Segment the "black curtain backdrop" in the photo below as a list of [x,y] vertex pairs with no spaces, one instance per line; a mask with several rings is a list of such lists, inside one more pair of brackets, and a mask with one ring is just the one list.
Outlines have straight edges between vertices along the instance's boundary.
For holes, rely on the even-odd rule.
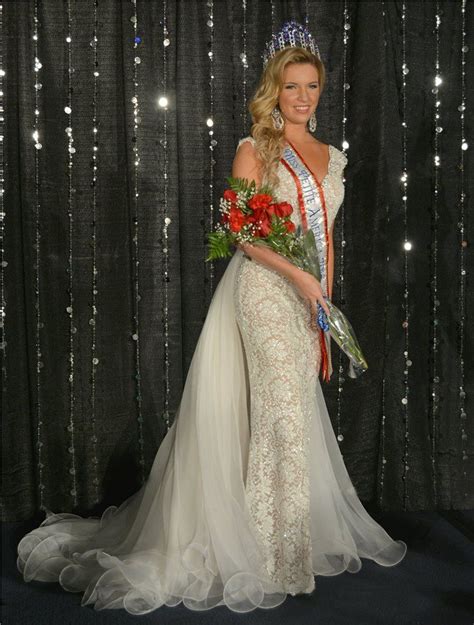
[[[206,258],[205,234],[211,227],[210,203],[214,202],[214,224],[238,140],[249,133],[251,120],[246,107],[260,76],[263,45],[287,18],[304,22],[306,11],[327,70],[327,84],[318,109],[318,139],[342,147],[344,80],[351,85],[345,92],[347,154],[346,195],[335,224],[335,267],[334,302],[351,320],[370,368],[356,381],[346,377],[347,361],[333,344],[334,376],[323,389],[349,472],[362,500],[388,510],[474,508],[473,344],[472,221],[470,214],[473,180],[472,139],[474,5],[466,5],[465,136],[470,146],[464,153],[466,316],[461,327],[460,257],[461,127],[461,1],[438,3],[443,20],[440,27],[441,119],[437,239],[437,318],[433,318],[434,148],[435,2],[406,2],[406,96],[408,195],[406,229],[413,248],[407,255],[410,371],[405,375],[404,293],[405,289],[404,212],[400,179],[403,167],[402,2],[346,2],[350,27],[344,78],[343,1],[249,1],[214,0],[212,40],[208,4],[205,0],[137,0],[137,32],[142,40],[134,51],[133,1],[98,0],[98,55],[96,227],[97,315],[92,315],[92,168],[94,81],[94,0],[38,0],[38,57],[41,61],[38,124],[42,149],[35,151],[34,0],[3,1],[5,235],[4,264],[3,454],[2,520],[23,520],[38,512],[41,504],[54,511],[95,512],[112,503],[119,504],[141,485],[140,424],[143,428],[145,476],[166,430],[164,411],[167,400],[172,422],[212,294],[227,263],[214,263],[214,276]],[[72,223],[69,219],[68,136],[68,50],[66,41],[69,5],[72,24],[72,124],[75,150],[71,172]],[[72,246],[73,324],[77,330],[70,335],[68,256]],[[464,417],[460,405],[461,366],[459,332],[464,327]],[[435,359],[439,379],[437,408],[433,423],[432,368]],[[92,316],[95,320],[97,367],[92,385]],[[72,435],[76,470],[77,506],[71,493]],[[168,325],[169,395],[166,391],[165,321]],[[134,93],[139,101],[139,123],[134,142]],[[167,248],[163,236],[165,205],[170,219]],[[162,46],[164,13],[171,45]],[[133,84],[134,57],[139,54],[136,91]],[[169,250],[168,282],[164,273],[164,248]],[[133,317],[138,306],[139,355]],[[167,112],[156,103],[163,94],[169,99]],[[431,336],[435,323],[439,342],[435,353]],[[134,145],[140,158],[135,180]],[[401,403],[408,382],[408,408]],[[246,50],[248,65],[245,69],[240,56]],[[213,137],[206,123],[212,112]],[[344,373],[339,391],[338,363]],[[39,248],[35,247],[39,214]],[[69,380],[73,347],[73,380]],[[135,182],[140,195],[135,208]],[[135,209],[138,239],[135,246]]]

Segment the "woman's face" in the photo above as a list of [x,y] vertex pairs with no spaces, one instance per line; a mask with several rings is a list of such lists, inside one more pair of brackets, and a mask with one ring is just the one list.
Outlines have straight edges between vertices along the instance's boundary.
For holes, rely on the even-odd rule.
[[318,69],[310,63],[290,63],[285,68],[283,74],[283,86],[279,96],[279,106],[285,120],[293,124],[301,124],[305,125],[313,112],[317,108],[320,92]]

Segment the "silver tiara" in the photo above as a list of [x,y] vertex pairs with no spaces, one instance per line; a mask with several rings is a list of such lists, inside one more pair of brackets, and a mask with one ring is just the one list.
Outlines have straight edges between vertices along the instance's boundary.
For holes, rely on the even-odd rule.
[[300,47],[308,49],[320,59],[319,49],[312,36],[306,27],[294,20],[291,20],[284,23],[280,31],[273,35],[270,41],[266,44],[262,55],[263,63],[263,67],[265,68],[269,60],[280,50],[287,47]]

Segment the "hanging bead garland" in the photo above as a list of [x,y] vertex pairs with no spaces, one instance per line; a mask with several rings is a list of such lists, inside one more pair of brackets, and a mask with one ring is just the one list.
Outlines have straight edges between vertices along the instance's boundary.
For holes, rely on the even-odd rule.
[[247,27],[246,23],[247,17],[247,0],[242,0],[243,21],[242,32],[242,46],[243,52],[239,55],[242,62],[243,72],[242,83],[243,87],[242,94],[242,132],[241,136],[246,133],[247,123],[247,71],[248,67],[247,50]]
[[[214,27],[213,0],[208,0],[207,5],[209,9],[207,24],[209,31],[209,49],[208,53],[209,59],[209,80],[210,102],[210,114],[207,121],[209,138],[209,153],[210,161],[209,168],[210,172],[209,191],[208,197],[210,213],[209,218],[210,229],[212,230],[214,219],[214,203],[213,199],[214,193],[214,163],[215,165],[214,150],[217,142],[214,136]],[[213,292],[214,270],[214,261],[209,261],[209,287],[208,298],[212,297]]]
[[41,74],[42,64],[39,58],[39,31],[38,0],[35,0],[33,19],[33,41],[34,61],[33,65],[34,79],[34,100],[35,106],[33,119],[34,161],[35,205],[35,264],[34,269],[35,291],[35,313],[36,317],[35,340],[36,366],[36,439],[39,495],[39,508],[45,511],[45,487],[43,474],[44,464],[43,450],[44,444],[43,436],[42,403],[42,383],[41,376],[43,369],[41,335],[41,330],[44,325],[41,318],[40,283],[41,251],[41,234],[40,230],[41,218],[41,206],[40,199],[41,181],[39,171],[39,162],[42,146],[40,135],[40,106]]
[[64,109],[68,119],[68,125],[66,129],[67,139],[67,197],[69,224],[68,239],[69,248],[68,255],[68,265],[66,270],[69,280],[69,305],[66,309],[70,319],[69,328],[69,422],[67,429],[70,435],[70,440],[68,450],[70,454],[70,465],[69,472],[71,476],[72,486],[70,490],[74,506],[78,506],[78,496],[76,476],[75,429],[74,363],[75,359],[74,347],[74,335],[76,331],[74,324],[73,289],[73,234],[74,230],[73,213],[74,202],[73,175],[74,154],[76,150],[74,147],[72,107],[72,76],[74,71],[72,60],[72,17],[71,0],[67,0],[67,34],[66,38],[68,65],[68,74],[67,83],[68,87],[67,104]]
[[96,227],[97,213],[97,190],[98,168],[99,136],[98,109],[98,82],[99,78],[98,43],[98,0],[92,0],[94,22],[92,39],[90,43],[93,54],[93,70],[92,135],[92,178],[91,182],[92,194],[91,246],[92,250],[91,301],[91,307],[92,313],[90,318],[91,334],[91,395],[90,399],[91,413],[91,432],[90,441],[92,445],[92,482],[94,490],[95,503],[99,503],[99,488],[98,465],[96,421],[96,368],[100,361],[96,354],[96,338],[98,309],[97,308],[97,298],[98,290],[97,277],[98,273],[97,266],[97,231]]
[[402,2],[402,69],[401,73],[402,85],[401,89],[402,97],[402,115],[401,130],[403,155],[402,156],[402,174],[400,179],[402,184],[402,197],[404,221],[404,301],[403,305],[404,317],[402,324],[404,331],[404,340],[405,348],[403,353],[405,358],[404,381],[405,390],[401,401],[403,410],[404,434],[403,465],[403,510],[407,509],[408,496],[407,483],[407,475],[410,468],[408,464],[409,444],[409,409],[408,405],[409,385],[409,368],[412,364],[409,353],[409,318],[408,263],[408,253],[412,247],[408,239],[407,227],[408,223],[407,205],[408,197],[407,147],[406,95],[407,76],[409,71],[406,61],[406,26],[407,4]]
[[430,406],[429,411],[431,423],[431,464],[434,505],[437,506],[437,488],[436,455],[437,436],[436,425],[439,418],[439,387],[438,364],[438,309],[439,305],[438,282],[438,221],[439,217],[438,210],[439,174],[440,161],[439,150],[439,136],[443,129],[441,125],[441,108],[440,89],[443,81],[440,75],[440,29],[441,19],[439,13],[439,2],[436,2],[435,29],[435,69],[434,84],[432,91],[434,98],[433,141],[434,156],[433,165],[433,190],[434,196],[432,202],[432,239],[430,247],[432,251],[430,262],[430,283],[432,287],[430,294],[431,301],[430,338],[432,346],[430,381]]
[[141,61],[138,50],[142,38],[138,36],[137,0],[131,0],[133,13],[130,19],[133,31],[133,49],[134,53],[133,66],[133,87],[134,91],[132,99],[133,107],[133,122],[132,148],[134,156],[133,163],[134,167],[133,174],[133,205],[134,209],[133,226],[133,255],[134,273],[133,277],[134,283],[134,327],[132,338],[135,342],[135,370],[138,432],[139,436],[139,461],[142,484],[145,479],[145,466],[141,383],[140,360],[139,306],[141,298],[139,284],[139,220],[138,216],[139,194],[139,169],[140,159],[138,143],[138,130],[140,121],[139,112],[138,81],[138,67]]
[[[381,399],[381,414],[380,437],[380,454],[381,458],[380,475],[380,481],[378,491],[378,501],[381,508],[383,507],[384,488],[385,478],[385,466],[387,462],[385,455],[385,433],[386,411],[386,387],[385,364],[387,356],[387,342],[389,337],[387,331],[387,326],[389,303],[389,294],[386,290],[383,314],[384,323],[383,332],[384,340],[383,361]],[[385,26],[385,2],[382,0],[381,4],[382,10],[382,17],[383,23]],[[386,217],[385,222],[388,223],[389,219],[389,206],[386,202]],[[386,264],[385,271],[387,275],[389,260],[390,258],[388,254],[385,259]],[[384,26],[384,38],[383,43],[385,48],[387,44],[385,29]]]
[[[272,35],[273,35],[276,29],[276,13],[275,0],[271,0],[271,15]],[[308,10],[308,0],[306,0],[306,20],[307,22]]]
[[466,426],[467,415],[465,402],[466,398],[464,363],[464,346],[466,311],[466,287],[467,279],[466,258],[468,242],[466,238],[465,217],[465,199],[464,154],[469,147],[465,134],[465,127],[464,123],[466,106],[466,55],[470,48],[466,44],[466,0],[462,0],[461,9],[461,102],[458,108],[460,115],[460,134],[461,138],[460,149],[460,161],[459,165],[460,175],[459,216],[458,224],[460,245],[459,250],[459,267],[458,300],[459,321],[458,354],[459,362],[458,366],[459,376],[459,405],[461,448],[462,474],[464,479],[464,499],[468,496],[467,489],[471,485],[472,473],[467,470],[468,452],[468,438]]
[[[172,221],[168,213],[168,189],[169,167],[168,144],[168,128],[167,123],[168,97],[164,95],[159,98],[158,103],[163,110],[163,138],[160,143],[164,148],[164,170],[163,174],[164,182],[164,195],[162,219],[163,224],[161,245],[162,249],[162,269],[164,293],[162,311],[164,343],[164,378],[162,418],[168,431],[171,425],[169,406],[170,400],[169,357],[169,289],[168,285],[170,280],[169,271],[169,254],[168,229]],[[167,1],[163,0],[163,7],[163,78],[162,82],[164,93],[167,93],[168,85],[167,81],[168,75],[168,51],[170,44],[170,40],[167,25]]]
[[[346,92],[350,87],[347,76],[348,60],[348,49],[351,23],[347,0],[344,1],[342,32],[343,53],[342,58],[342,146],[342,150],[344,154],[349,146],[346,136],[347,109]],[[341,351],[338,352],[338,388],[337,401],[336,424],[336,438],[340,444],[344,441],[341,424],[341,417],[344,385],[344,364]],[[345,298],[344,291],[344,253],[346,244],[345,237],[345,202],[343,201],[339,210],[339,221],[341,233],[341,247],[338,255],[340,271],[338,283],[339,285],[339,300],[341,301]],[[345,183],[345,176],[342,181]]]

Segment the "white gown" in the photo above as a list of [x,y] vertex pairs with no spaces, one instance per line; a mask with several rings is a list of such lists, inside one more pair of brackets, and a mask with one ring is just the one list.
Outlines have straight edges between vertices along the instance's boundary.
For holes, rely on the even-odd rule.
[[[205,610],[221,604],[236,612],[276,607],[290,594],[309,593],[315,588],[315,576],[359,571],[363,557],[386,567],[398,564],[408,549],[402,540],[393,540],[363,507],[347,473],[328,414],[318,375],[321,362],[320,339],[310,326],[309,309],[286,279],[236,250],[215,290],[191,363],[175,421],[159,447],[149,477],[140,489],[119,506],[108,506],[100,518],[49,512],[41,525],[24,536],[19,543],[17,565],[25,580],[58,581],[65,590],[82,593],[81,605],[92,604],[96,610],[122,608],[133,614],[145,614],[163,605],[172,606],[182,603],[192,610]],[[331,144],[328,176],[322,181],[328,222],[331,226],[344,195],[342,172],[347,160],[344,154]],[[277,197],[293,204],[295,225],[300,224],[297,184],[286,168],[279,163]]]

